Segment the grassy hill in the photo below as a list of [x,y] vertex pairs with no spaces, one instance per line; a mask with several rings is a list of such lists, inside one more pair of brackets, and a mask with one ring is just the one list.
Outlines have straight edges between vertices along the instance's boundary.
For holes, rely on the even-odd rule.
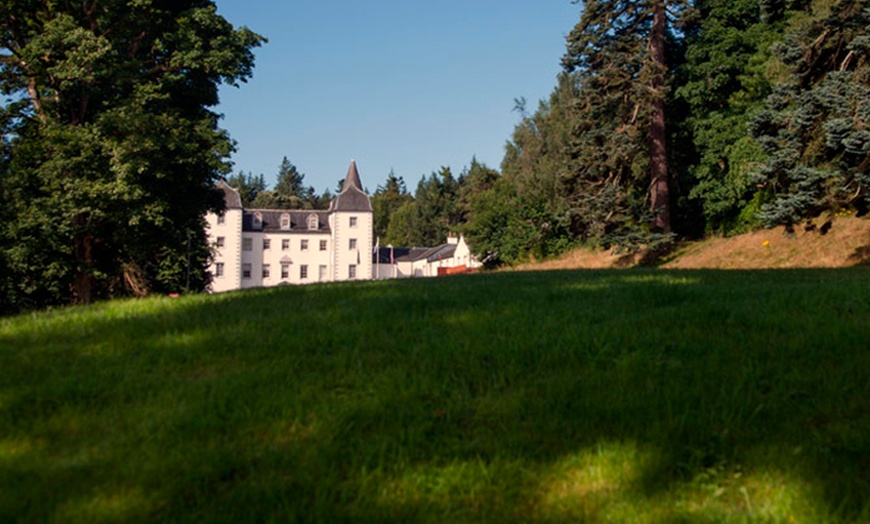
[[33,522],[247,521],[392,522],[575,522],[579,521],[706,522],[757,520],[777,522],[870,521],[870,356],[867,327],[870,316],[870,272],[865,267],[839,270],[730,271],[664,270],[516,272],[415,280],[294,287],[174,299],[158,297],[0,319],[0,521]]

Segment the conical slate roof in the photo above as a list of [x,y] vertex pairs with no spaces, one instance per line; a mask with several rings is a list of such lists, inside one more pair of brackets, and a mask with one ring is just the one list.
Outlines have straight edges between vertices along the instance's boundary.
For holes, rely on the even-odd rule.
[[342,193],[346,191],[352,187],[354,187],[361,191],[363,190],[358,171],[355,162],[356,161],[352,159],[346,176],[344,182],[342,189]]
[[227,209],[238,209],[242,208],[241,200],[238,191],[233,188],[222,179],[217,182],[217,189],[223,192],[225,202]]
[[363,190],[358,171],[354,160],[352,160],[343,184],[341,192],[337,195],[333,202],[332,208],[334,211],[367,212],[371,212],[372,208],[370,200]]

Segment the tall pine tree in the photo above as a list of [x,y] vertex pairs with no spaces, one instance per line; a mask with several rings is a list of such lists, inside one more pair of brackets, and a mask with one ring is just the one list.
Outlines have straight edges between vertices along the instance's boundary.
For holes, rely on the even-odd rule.
[[671,209],[665,107],[667,90],[666,77],[669,67],[666,51],[668,40],[686,4],[685,0],[577,0],[583,7],[581,18],[567,38],[567,52],[562,62],[567,71],[576,73],[579,85],[575,179],[575,185],[581,201],[595,199],[614,213],[626,216],[622,229],[639,226],[642,221],[638,201],[645,199],[652,215],[649,225],[655,231],[669,233],[671,229]]

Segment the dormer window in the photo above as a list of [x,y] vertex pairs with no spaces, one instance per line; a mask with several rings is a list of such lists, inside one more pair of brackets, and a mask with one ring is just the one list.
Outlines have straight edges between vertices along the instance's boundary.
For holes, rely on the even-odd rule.
[[253,213],[252,222],[252,227],[255,229],[262,229],[262,214],[258,211]]
[[282,213],[280,219],[280,229],[283,230],[289,230],[291,226],[291,219],[289,213]]
[[307,219],[307,228],[310,230],[315,230],[319,229],[319,221],[318,216],[314,213],[310,213]]

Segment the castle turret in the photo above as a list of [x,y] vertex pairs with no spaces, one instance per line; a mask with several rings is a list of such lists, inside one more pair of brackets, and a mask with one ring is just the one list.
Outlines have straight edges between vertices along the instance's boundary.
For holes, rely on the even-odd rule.
[[331,225],[334,249],[333,280],[341,280],[372,279],[373,219],[373,210],[370,199],[363,189],[356,163],[352,159],[340,193],[332,201]]
[[242,259],[241,261],[243,211],[241,199],[239,193],[221,179],[216,186],[223,193],[225,204],[225,210],[220,214],[209,213],[206,217],[209,243],[213,250],[213,258],[210,269],[213,278],[210,289],[214,291],[226,291],[242,287],[241,277]]

